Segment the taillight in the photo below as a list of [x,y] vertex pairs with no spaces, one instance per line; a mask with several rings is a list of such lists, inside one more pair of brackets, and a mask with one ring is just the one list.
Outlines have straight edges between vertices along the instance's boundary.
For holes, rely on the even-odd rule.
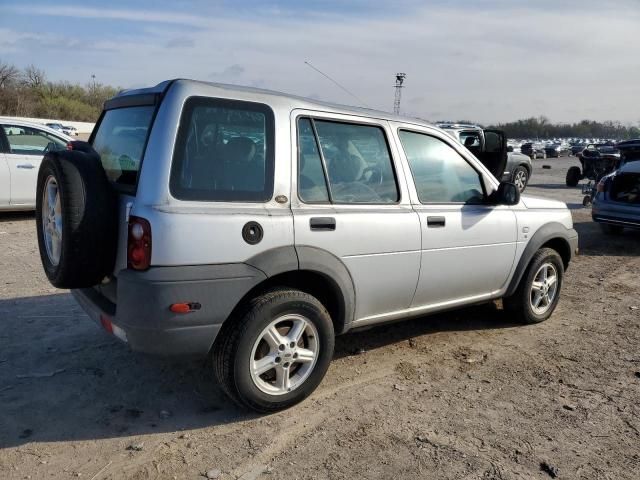
[[596,189],[598,193],[605,192],[606,178],[604,178],[598,182]]
[[151,249],[152,245],[151,234],[151,227],[149,223],[146,219],[139,217],[131,216],[129,221],[128,230],[128,242],[127,255],[128,267],[137,270],[145,270],[149,268],[151,259]]
[[70,151],[73,150],[73,146],[72,142],[68,142],[66,146],[66,149]]

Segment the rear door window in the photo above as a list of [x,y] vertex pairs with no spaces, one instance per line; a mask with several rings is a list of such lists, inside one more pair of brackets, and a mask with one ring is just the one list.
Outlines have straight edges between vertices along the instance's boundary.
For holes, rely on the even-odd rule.
[[170,184],[171,193],[176,198],[184,200],[265,202],[271,198],[273,193],[274,158],[274,118],[272,110],[266,105],[257,103],[222,99],[192,97],[185,102],[174,152]]
[[135,187],[155,109],[153,105],[126,107],[107,110],[104,114],[93,139],[93,147],[100,156],[103,167],[109,180],[120,185]]
[[387,204],[396,203],[400,198],[390,152],[383,129],[375,125],[356,124],[307,118],[301,118],[298,122],[299,162],[298,192],[301,200],[308,203],[338,203]]

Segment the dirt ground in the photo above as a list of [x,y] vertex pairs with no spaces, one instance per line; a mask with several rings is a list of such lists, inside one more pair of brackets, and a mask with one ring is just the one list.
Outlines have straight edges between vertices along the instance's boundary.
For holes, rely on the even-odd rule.
[[53,289],[46,281],[38,258],[33,215],[0,215],[0,479],[82,478],[87,479],[199,479],[206,473],[222,479],[357,479],[406,478],[451,479],[545,479],[639,479],[640,470],[640,234],[627,232],[619,237],[605,237],[591,221],[589,209],[582,208],[580,190],[564,188],[564,173],[574,159],[538,160],[528,193],[562,199],[571,205],[582,252],[568,270],[559,307],[547,323],[524,327],[513,324],[497,303],[391,325],[339,337],[334,360],[323,383],[309,399],[293,409],[268,416],[252,415],[233,406],[213,382],[207,363],[147,357],[133,353],[89,321],[67,292]]

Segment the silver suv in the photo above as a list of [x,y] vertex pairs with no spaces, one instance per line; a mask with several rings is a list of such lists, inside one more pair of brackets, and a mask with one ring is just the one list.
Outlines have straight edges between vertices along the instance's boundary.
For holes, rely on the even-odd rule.
[[262,413],[288,407],[307,397],[321,381],[333,356],[334,336],[359,328],[502,298],[514,318],[528,324],[548,319],[557,304],[565,270],[578,246],[570,212],[562,202],[522,197],[512,183],[501,183],[461,144],[433,125],[380,112],[330,105],[273,92],[186,80],[171,80],[147,89],[127,91],[108,101],[88,143],[74,141],[70,151],[48,153],[38,176],[37,223],[40,252],[46,274],[53,285],[70,289],[89,316],[136,351],[167,355],[181,354],[210,355],[213,373],[231,398]]

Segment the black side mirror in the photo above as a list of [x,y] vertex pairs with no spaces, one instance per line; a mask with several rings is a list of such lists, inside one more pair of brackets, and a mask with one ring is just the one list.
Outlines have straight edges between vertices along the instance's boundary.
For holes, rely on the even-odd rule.
[[492,193],[491,198],[494,204],[501,205],[506,205],[510,206],[517,205],[520,201],[520,192],[518,188],[514,183],[508,182],[501,182],[497,190]]
[[512,152],[514,151],[514,147],[510,145],[508,146],[507,147],[507,152]]

